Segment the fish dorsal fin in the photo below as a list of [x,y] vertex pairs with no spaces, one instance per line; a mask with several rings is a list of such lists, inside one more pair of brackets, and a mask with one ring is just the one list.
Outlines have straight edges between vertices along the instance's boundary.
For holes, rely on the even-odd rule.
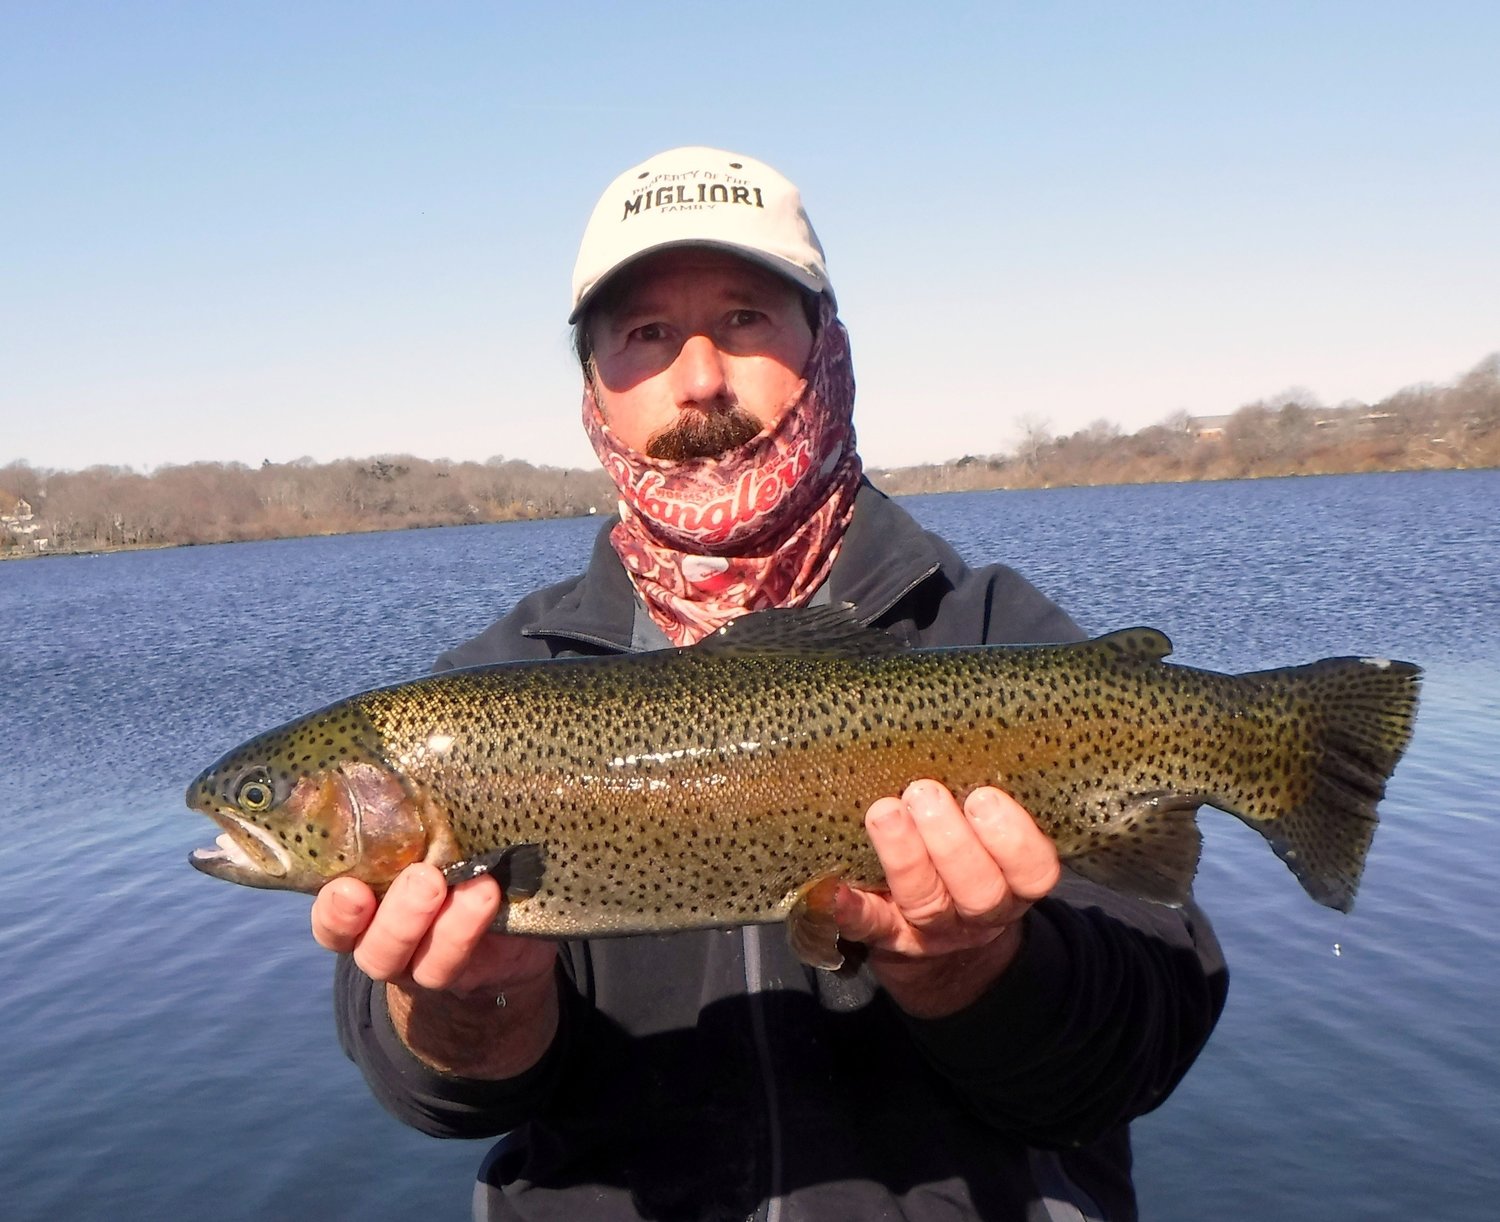
[[1123,660],[1148,662],[1163,660],[1172,653],[1173,647],[1169,638],[1159,630],[1147,627],[1134,627],[1108,633],[1084,643],[1084,647],[1105,651],[1112,656]]
[[852,604],[843,603],[814,607],[765,609],[736,618],[690,648],[704,654],[745,656],[760,655],[800,655],[860,657],[888,656],[908,651],[909,647],[886,632],[872,628],[856,617]]

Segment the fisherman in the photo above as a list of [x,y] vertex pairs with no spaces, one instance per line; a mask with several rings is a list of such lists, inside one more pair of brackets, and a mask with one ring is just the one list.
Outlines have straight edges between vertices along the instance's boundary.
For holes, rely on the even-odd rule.
[[[834,912],[851,964],[836,974],[799,963],[777,925],[559,944],[489,932],[503,896],[488,876],[450,888],[432,865],[409,866],[379,903],[365,884],[343,877],[322,888],[311,913],[315,939],[337,953],[336,1016],[341,1042],[383,1104],[401,1120],[437,1137],[503,1137],[479,1170],[477,1219],[919,1218],[1134,1218],[1128,1122],[1164,1101],[1207,1040],[1224,1002],[1228,974],[1203,914],[1133,901],[1061,873],[1055,848],[1016,801],[989,787],[960,800],[933,781],[914,777],[904,790],[874,802],[864,820],[889,890],[838,889]],[[621,497],[582,575],[531,594],[484,633],[442,656],[439,667],[689,646],[735,617],[760,608],[849,603],[859,618],[917,647],[1075,640],[1083,634],[1068,617],[1008,567],[974,570],[863,479],[852,423],[854,385],[848,343],[821,247],[792,182],[756,159],[707,148],[674,148],[627,170],[608,187],[586,227],[574,273],[571,319],[583,375],[583,425]]]

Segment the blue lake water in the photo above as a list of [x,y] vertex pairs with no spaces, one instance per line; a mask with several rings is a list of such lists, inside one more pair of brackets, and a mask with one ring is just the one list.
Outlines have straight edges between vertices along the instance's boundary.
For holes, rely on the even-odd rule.
[[[348,692],[424,672],[439,649],[479,630],[529,589],[581,567],[597,523],[584,520],[249,544],[0,565],[0,1084],[0,1215],[10,1219],[343,1217],[464,1217],[483,1143],[436,1143],[385,1117],[336,1047],[329,1012],[329,959],[307,936],[308,898],[226,886],[191,871],[184,858],[216,830],[181,804],[184,784],[203,764],[247,735]],[[1198,894],[1217,924],[1234,975],[1227,1012],[1208,1050],[1168,1104],[1137,1124],[1137,1186],[1146,1219],[1493,1219],[1500,1201],[1500,741],[1500,472],[1453,472],[911,498],[904,504],[974,562],[1002,559],[1023,571],[1093,632],[1149,623],[1174,638],[1177,661],[1235,671],[1349,653],[1410,658],[1428,668],[1417,735],[1391,786],[1356,910],[1346,917],[1314,905],[1253,833],[1210,811]]]

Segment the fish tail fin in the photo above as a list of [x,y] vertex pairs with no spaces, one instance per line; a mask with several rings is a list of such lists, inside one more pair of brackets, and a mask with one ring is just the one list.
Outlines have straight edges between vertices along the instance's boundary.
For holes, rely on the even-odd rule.
[[1238,795],[1230,794],[1226,808],[1262,834],[1315,901],[1345,912],[1351,909],[1378,818],[1376,808],[1413,732],[1421,670],[1411,663],[1370,658],[1332,658],[1302,666],[1241,676],[1263,686],[1278,713],[1308,732],[1286,734],[1274,779],[1253,775]]

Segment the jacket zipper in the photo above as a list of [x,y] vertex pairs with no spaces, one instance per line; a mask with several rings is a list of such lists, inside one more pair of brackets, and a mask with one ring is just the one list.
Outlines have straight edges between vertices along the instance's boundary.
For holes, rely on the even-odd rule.
[[753,1042],[766,1105],[769,1140],[769,1189],[765,1202],[751,1216],[748,1222],[778,1222],[782,1215],[783,1137],[780,1121],[779,1092],[764,1016],[763,997],[765,985],[759,936],[762,926],[743,926],[741,932],[745,969],[745,982],[749,1001]]

